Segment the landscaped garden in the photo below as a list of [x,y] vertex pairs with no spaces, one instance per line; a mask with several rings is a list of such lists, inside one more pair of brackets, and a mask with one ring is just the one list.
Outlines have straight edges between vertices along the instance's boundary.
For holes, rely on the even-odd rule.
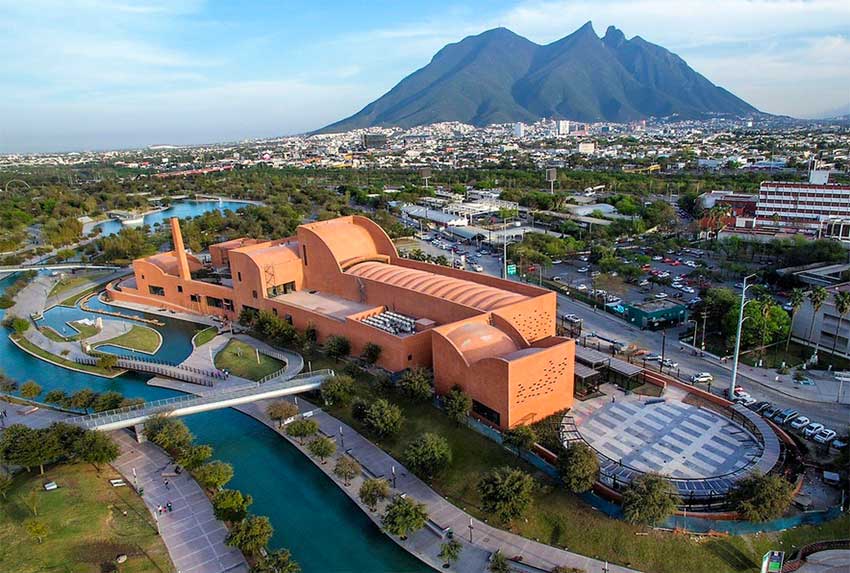
[[57,296],[83,285],[90,283],[94,283],[108,274],[108,272],[99,272],[94,274],[77,275],[66,277],[58,281],[52,288],[48,296],[53,297]]
[[162,336],[155,330],[146,326],[133,325],[130,330],[116,337],[103,342],[98,343],[98,346],[107,345],[111,345],[151,354],[155,353],[159,348],[162,342]]
[[69,334],[63,334],[48,326],[43,326],[39,328],[41,333],[51,340],[58,342],[65,342],[82,340],[93,336],[99,332],[96,326],[80,321],[73,321],[68,324],[73,328],[74,332]]
[[193,339],[193,343],[196,348],[204,345],[213,340],[218,333],[218,327],[212,326],[199,331],[194,335]]
[[[48,468],[43,476],[36,472],[22,473],[15,477],[4,497],[0,497],[0,571],[23,573],[63,572],[86,573],[99,573],[120,554],[128,555],[127,561],[119,566],[122,573],[169,572],[174,570],[162,540],[157,534],[156,525],[140,498],[128,487],[112,488],[108,480],[119,476],[110,468],[104,466],[99,474],[91,464],[76,463]],[[60,487],[53,491],[45,491],[41,485],[52,480]]]
[[255,348],[239,340],[233,339],[213,358],[216,368],[229,371],[232,375],[252,380],[258,380],[285,367],[284,363],[276,359],[261,353],[258,354]]

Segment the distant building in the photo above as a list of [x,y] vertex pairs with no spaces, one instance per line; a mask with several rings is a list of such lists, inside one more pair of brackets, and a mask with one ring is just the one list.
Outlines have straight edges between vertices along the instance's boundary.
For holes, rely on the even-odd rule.
[[364,149],[373,149],[386,147],[388,142],[387,136],[383,134],[364,133],[361,137],[361,144]]
[[771,226],[818,230],[822,229],[829,219],[846,217],[850,211],[850,185],[829,184],[827,175],[822,172],[813,171],[807,183],[764,181],[760,186],[756,211],[759,226]]
[[587,155],[595,153],[595,143],[591,142],[582,142],[578,144],[578,153]]
[[643,328],[657,329],[679,324],[685,321],[687,317],[687,307],[667,299],[650,299],[643,302],[624,305],[626,320]]
[[570,129],[570,120],[556,120],[555,124],[556,130],[556,135],[560,136],[564,136],[569,135]]
[[513,134],[515,138],[523,138],[525,134],[525,125],[521,122],[515,122],[513,129]]
[[[835,306],[835,293],[850,291],[850,283],[846,282],[827,288],[829,296],[819,310],[815,311],[809,300],[805,298],[802,305],[795,314],[792,326],[792,336],[797,342],[813,347],[817,346],[824,352],[831,352],[835,347],[835,354],[850,358],[850,317],[846,316],[840,318]],[[847,276],[847,266],[842,264],[844,268],[843,275]],[[839,329],[839,320],[842,325]]]

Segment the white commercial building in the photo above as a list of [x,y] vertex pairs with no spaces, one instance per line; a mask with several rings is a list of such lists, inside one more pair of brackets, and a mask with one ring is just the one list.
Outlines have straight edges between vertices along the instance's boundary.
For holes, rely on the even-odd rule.
[[804,229],[821,229],[832,219],[846,218],[850,211],[850,186],[846,185],[830,184],[821,172],[813,172],[808,183],[766,181],[761,184],[758,195],[756,214],[759,224]]

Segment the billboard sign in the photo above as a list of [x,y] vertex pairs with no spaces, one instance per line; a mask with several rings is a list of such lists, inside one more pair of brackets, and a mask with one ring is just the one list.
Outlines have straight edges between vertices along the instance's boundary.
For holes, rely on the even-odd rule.
[[761,573],[781,573],[784,560],[784,552],[780,551],[770,551],[764,555],[761,568]]

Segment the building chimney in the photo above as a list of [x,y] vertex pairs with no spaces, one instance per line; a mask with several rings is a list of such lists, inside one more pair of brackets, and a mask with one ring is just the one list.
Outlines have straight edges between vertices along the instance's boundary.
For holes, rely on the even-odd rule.
[[179,219],[173,216],[170,221],[172,240],[175,255],[178,260],[178,276],[184,280],[190,280],[191,276],[186,252],[184,246],[182,235],[179,224]]

